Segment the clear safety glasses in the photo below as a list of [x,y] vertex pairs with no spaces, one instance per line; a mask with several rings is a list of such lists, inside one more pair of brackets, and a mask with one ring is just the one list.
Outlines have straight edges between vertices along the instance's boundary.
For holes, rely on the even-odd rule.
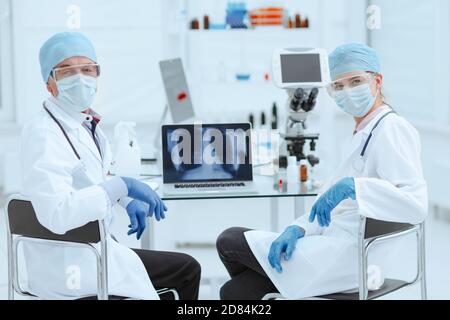
[[79,74],[96,78],[100,76],[100,66],[97,64],[86,64],[82,65],[78,65],[58,68],[53,69],[52,72],[52,76],[55,81],[63,80],[63,79]]
[[359,75],[355,75],[340,79],[333,82],[327,86],[328,94],[333,98],[339,93],[345,90],[352,89],[367,84],[371,84],[376,75],[377,74],[371,73],[363,73]]

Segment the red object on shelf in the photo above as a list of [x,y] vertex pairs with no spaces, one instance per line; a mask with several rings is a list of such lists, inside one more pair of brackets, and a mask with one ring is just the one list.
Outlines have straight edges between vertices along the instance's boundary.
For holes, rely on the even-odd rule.
[[252,10],[249,15],[251,24],[253,26],[270,26],[283,25],[285,18],[285,12],[284,8],[270,7],[268,8],[263,8]]
[[305,20],[302,21],[302,28],[309,28],[309,20],[307,16],[305,19]]
[[288,21],[288,26],[287,24],[288,29],[292,29],[294,26],[294,24],[291,18],[289,18]]
[[183,101],[187,99],[188,95],[186,92],[184,92],[180,93],[177,97],[178,101]]
[[296,14],[295,17],[295,28],[300,28],[302,27],[302,23],[301,16],[300,14]]
[[191,25],[190,26],[192,30],[199,30],[200,28],[200,23],[198,19],[194,19],[191,21]]

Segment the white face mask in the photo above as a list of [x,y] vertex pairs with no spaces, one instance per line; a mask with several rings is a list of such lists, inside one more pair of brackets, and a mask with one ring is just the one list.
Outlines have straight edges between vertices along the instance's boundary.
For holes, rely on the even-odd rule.
[[353,88],[344,90],[340,92],[336,93],[335,100],[338,106],[344,111],[352,116],[361,118],[367,115],[370,110],[374,105],[378,94],[374,97],[370,88],[370,84],[366,84]]
[[57,98],[59,101],[73,109],[73,110],[78,112],[82,112],[90,108],[95,98],[97,90],[97,79],[93,77],[77,74],[64,79],[60,80],[56,82],[59,94]]

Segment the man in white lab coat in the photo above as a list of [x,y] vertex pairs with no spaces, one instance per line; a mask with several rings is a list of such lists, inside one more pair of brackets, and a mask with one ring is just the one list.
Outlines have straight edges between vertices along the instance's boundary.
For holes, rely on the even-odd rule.
[[427,187],[423,177],[420,157],[421,149],[419,134],[406,120],[395,113],[383,100],[381,66],[378,56],[373,49],[361,44],[349,44],[337,48],[330,56],[330,68],[333,81],[328,91],[341,109],[355,118],[356,126],[351,140],[345,148],[343,159],[335,174],[323,188],[323,192],[314,205],[310,214],[306,214],[296,221],[281,234],[238,228],[229,229],[220,235],[217,241],[218,252],[232,279],[221,288],[221,299],[260,299],[268,293],[280,292],[287,299],[300,299],[352,290],[358,287],[358,272],[357,267],[358,255],[357,244],[360,216],[386,221],[415,224],[423,222],[427,215],[428,206]]
[[[97,92],[97,78],[101,75],[95,50],[90,41],[79,32],[58,33],[45,42],[40,51],[41,72],[51,97],[44,102],[41,112],[24,127],[22,140],[23,193],[33,204],[38,220],[44,227],[57,234],[62,234],[93,221],[104,220],[107,230],[109,295],[119,297],[145,299],[159,299],[155,288],[175,288],[184,300],[197,299],[200,279],[200,266],[196,260],[184,254],[143,250],[132,250],[114,241],[109,232],[109,227],[118,212],[113,209],[119,204],[125,208],[130,219],[129,235],[134,234],[140,238],[146,226],[146,218],[154,215],[158,221],[165,218],[166,207],[156,193],[147,185],[134,179],[108,176],[112,159],[111,151],[106,137],[98,125],[101,119],[90,107]],[[96,257],[88,250],[37,244],[25,244],[24,251],[27,267],[29,291],[40,297],[50,299],[71,299],[94,296],[97,292],[96,267]],[[101,250],[99,244],[94,244],[97,250]]]

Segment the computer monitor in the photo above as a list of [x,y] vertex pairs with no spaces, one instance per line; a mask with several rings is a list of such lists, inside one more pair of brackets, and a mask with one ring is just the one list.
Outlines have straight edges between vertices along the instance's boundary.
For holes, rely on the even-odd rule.
[[178,58],[177,59],[165,60],[160,62],[160,69],[166,95],[168,107],[171,113],[173,123],[181,123],[194,118],[195,114],[192,103],[191,96],[183,66],[182,60]]
[[206,182],[229,181],[253,181],[253,171],[251,153],[251,124],[203,124],[201,125],[167,125],[162,127],[163,174],[164,184],[179,183]]
[[273,71],[275,84],[279,87],[284,89],[309,88],[322,88],[329,84],[330,80],[330,75],[328,57],[327,52],[323,49],[317,49],[297,48],[295,49],[285,49],[275,51],[273,58]]

